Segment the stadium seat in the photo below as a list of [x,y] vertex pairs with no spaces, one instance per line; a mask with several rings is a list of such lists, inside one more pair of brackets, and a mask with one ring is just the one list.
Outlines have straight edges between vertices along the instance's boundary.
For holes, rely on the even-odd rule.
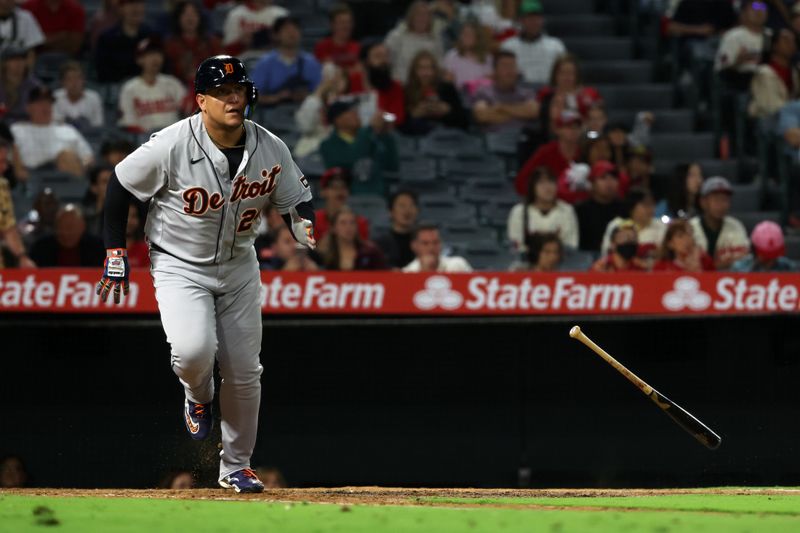
[[800,235],[790,235],[785,236],[786,256],[789,258],[795,260],[800,260]]
[[689,134],[684,133],[680,134],[653,134],[651,137],[651,148],[658,159],[681,159],[685,162],[706,158],[714,153],[714,148],[713,135],[710,133],[695,133]]
[[489,152],[504,156],[516,156],[521,133],[520,130],[512,129],[495,132],[490,132],[485,135],[487,148]]
[[318,178],[323,174],[326,169],[322,157],[319,152],[315,152],[304,157],[295,160],[301,171],[309,178]]
[[483,141],[482,139],[468,134],[460,130],[440,129],[432,132],[420,141],[420,150],[423,154],[441,158],[466,156],[484,152]]
[[[627,60],[631,59],[632,53],[632,47],[629,39],[616,37],[584,37],[564,36],[563,41],[567,49],[578,57],[584,62],[599,60]],[[560,6],[562,2],[554,2],[553,6]]]
[[52,182],[47,185],[52,188],[57,197],[61,200],[62,204],[69,203],[80,203],[83,199],[88,188],[88,183],[76,181],[74,179],[71,181]]
[[[577,14],[573,11],[568,14],[550,15],[547,16],[547,29],[549,34],[560,37],[562,36],[566,37],[578,35],[585,36],[605,36],[614,34],[614,19],[610,16]],[[561,2],[554,2],[547,5],[552,6],[557,5]]]
[[463,200],[470,203],[481,205],[496,201],[512,202],[516,203],[518,199],[515,192],[508,182],[501,182],[494,179],[471,178],[463,184],[460,188],[458,196]]
[[734,215],[738,212],[758,211],[761,206],[761,186],[758,184],[747,184],[749,185],[733,184],[733,194],[731,200],[731,211]]
[[495,241],[489,240],[469,242],[464,250],[460,252],[475,270],[498,270],[503,271],[507,270],[511,262],[510,253]]
[[441,197],[427,198],[424,196],[420,198],[420,220],[424,220],[439,223],[462,221],[468,223],[477,220],[477,214],[474,206],[464,203],[460,203],[453,200],[445,199]]
[[[597,89],[603,97],[607,109],[650,110],[657,114],[657,110],[672,109],[673,92],[672,86],[668,84],[653,84],[603,85],[595,85]],[[707,157],[710,153],[704,155]]]
[[365,212],[378,213],[385,215],[388,210],[387,202],[386,199],[381,196],[369,195],[356,195],[350,197],[348,201],[349,206],[355,211],[360,214],[364,214]]
[[780,212],[776,211],[757,211],[753,212],[743,212],[731,213],[732,216],[740,221],[744,225],[746,230],[749,235],[757,224],[762,221],[769,220],[780,224]]
[[505,174],[505,163],[500,158],[482,153],[478,153],[471,156],[467,155],[461,157],[444,159],[441,163],[441,173],[445,176],[448,181],[461,182],[474,177],[484,177],[505,184],[507,180]]
[[294,117],[298,107],[293,105],[280,105],[275,107],[257,108],[256,112],[257,116],[256,121],[272,132],[279,132],[282,134],[288,132],[295,132],[298,130],[296,121]]
[[633,61],[629,60],[621,61],[603,61],[582,62],[581,69],[581,77],[588,84],[602,84],[606,83],[621,84],[647,83],[651,81],[653,68],[651,61]]
[[441,232],[442,238],[446,243],[463,244],[468,242],[487,241],[493,241],[497,242],[497,231],[492,228],[480,226],[475,223],[444,222],[441,227]]
[[559,268],[560,271],[573,272],[584,272],[590,269],[595,259],[595,254],[587,251],[565,248],[563,260]]

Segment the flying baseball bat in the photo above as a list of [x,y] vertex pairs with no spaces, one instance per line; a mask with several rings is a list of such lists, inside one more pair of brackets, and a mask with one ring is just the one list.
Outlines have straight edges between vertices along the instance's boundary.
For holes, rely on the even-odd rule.
[[706,447],[712,450],[717,449],[721,443],[721,437],[695,417],[642,380],[595,343],[582,332],[579,326],[574,326],[569,333],[570,337],[578,340],[591,349],[624,376],[647,396],[664,412],[681,427]]

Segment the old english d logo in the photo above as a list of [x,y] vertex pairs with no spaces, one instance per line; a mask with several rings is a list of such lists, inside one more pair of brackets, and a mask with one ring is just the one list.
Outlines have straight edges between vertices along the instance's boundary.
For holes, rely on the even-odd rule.
[[234,70],[232,63],[224,63],[224,68],[225,74],[233,74]]

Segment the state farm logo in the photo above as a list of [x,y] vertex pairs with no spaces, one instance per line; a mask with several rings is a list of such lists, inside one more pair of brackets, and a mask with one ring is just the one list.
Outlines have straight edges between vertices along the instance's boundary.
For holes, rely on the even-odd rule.
[[699,282],[695,278],[689,277],[681,277],[675,280],[673,290],[665,294],[662,299],[663,306],[672,311],[680,311],[687,308],[694,311],[702,311],[707,309],[711,304],[711,296],[707,293],[701,290]]
[[448,310],[452,310],[458,308],[462,305],[463,299],[462,295],[458,292],[452,289],[451,281],[447,277],[441,276],[432,276],[426,280],[424,289],[416,293],[412,299],[416,307],[421,310],[430,310],[439,307]]

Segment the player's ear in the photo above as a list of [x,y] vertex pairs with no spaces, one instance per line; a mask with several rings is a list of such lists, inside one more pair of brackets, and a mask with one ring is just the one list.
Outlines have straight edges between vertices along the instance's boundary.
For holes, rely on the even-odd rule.
[[205,102],[205,95],[201,93],[199,93],[195,95],[195,98],[198,106],[201,111],[205,112],[204,104]]

